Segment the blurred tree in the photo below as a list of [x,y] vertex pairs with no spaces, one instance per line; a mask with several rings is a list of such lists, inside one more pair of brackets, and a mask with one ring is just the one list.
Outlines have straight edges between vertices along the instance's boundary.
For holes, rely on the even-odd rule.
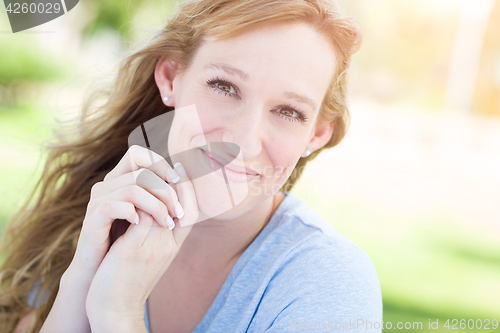
[[452,52],[453,44],[453,37],[456,32],[457,13],[454,6],[448,6],[450,10],[437,10],[432,3],[424,5],[419,1],[383,0],[377,1],[376,5],[366,0],[343,0],[350,15],[355,15],[360,25],[364,37],[360,52],[355,55],[355,63],[358,73],[353,86],[359,96],[370,98],[382,103],[402,103],[427,108],[436,108],[442,106],[450,57]]
[[480,114],[489,115],[500,116],[500,1],[496,1],[489,20],[484,42],[475,91],[473,103],[473,109]]
[[24,42],[27,40],[20,40],[6,39],[2,41],[2,46],[0,49],[0,84],[5,86],[11,84],[16,81],[45,81],[60,78],[63,72],[57,60],[45,53],[38,47],[31,42]]
[[65,69],[63,65],[64,62],[47,53],[38,45],[34,39],[23,36],[24,38],[2,38],[0,50],[0,105],[9,105],[15,103],[21,89],[22,83],[27,81],[34,82],[39,82],[55,80],[60,78],[64,75]]
[[454,48],[449,71],[445,101],[448,110],[455,112],[470,112],[472,108],[474,93],[477,82],[479,67],[486,35],[488,22],[492,12],[495,2],[494,0],[484,0],[480,1],[467,0],[459,2],[461,6],[460,17],[460,23],[456,35]]
[[141,0],[129,0],[125,2],[121,0],[108,0],[104,1],[98,0],[87,0],[80,3],[89,7],[94,14],[94,18],[83,30],[84,36],[90,37],[102,30],[108,29],[117,31],[120,35],[120,37],[127,37],[129,34],[132,27],[131,22],[139,7],[147,1]]

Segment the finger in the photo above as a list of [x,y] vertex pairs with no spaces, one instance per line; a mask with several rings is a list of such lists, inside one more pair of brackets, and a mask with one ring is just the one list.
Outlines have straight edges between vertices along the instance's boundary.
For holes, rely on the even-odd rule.
[[92,198],[95,198],[92,203],[90,209],[97,206],[103,199],[107,195],[123,187],[134,185],[140,186],[156,197],[167,206],[170,216],[177,216],[176,210],[176,206],[179,205],[177,195],[174,189],[169,185],[155,173],[149,169],[141,168],[141,169],[119,176],[116,178],[102,182],[99,186],[94,186],[92,190]]
[[161,226],[168,228],[168,224],[171,219],[168,213],[168,210],[166,205],[156,197],[138,185],[132,185],[120,188],[109,194],[105,199],[109,200],[126,201],[131,203],[138,208],[153,216],[157,223]]
[[128,221],[133,224],[139,223],[139,217],[133,204],[129,202],[109,200],[100,204],[94,213],[90,215],[88,219],[85,219],[83,224],[88,228],[99,231],[102,230],[109,233],[109,229],[111,228],[111,223],[116,219],[123,219]]
[[173,254],[176,250],[177,245],[176,244],[173,237],[173,231],[176,229],[171,230],[165,229],[154,225],[150,228],[149,232],[144,241],[143,246],[148,248],[150,252],[151,251],[158,251],[158,253],[167,254]]
[[198,220],[199,212],[193,185],[181,163],[174,163],[174,167],[181,178],[178,184],[174,184],[180,203],[184,209],[184,214],[179,220],[178,218],[180,228],[174,228],[174,237],[179,246],[181,245],[189,233],[193,224]]
[[162,156],[149,149],[137,145],[133,145],[128,149],[126,153],[115,167],[104,178],[105,181],[116,178],[121,175],[144,168],[149,168],[161,178],[169,182],[175,183],[180,179],[178,174],[175,171]]
[[90,215],[84,219],[80,236],[79,243],[83,244],[76,252],[84,256],[84,261],[88,255],[87,251],[81,250],[81,248],[84,248],[96,250],[107,251],[109,247],[109,238],[112,222],[116,219],[122,219],[134,224],[139,222],[139,217],[133,204],[129,202],[125,202],[109,200],[109,201],[104,202]]
[[125,242],[132,248],[137,249],[143,246],[148,236],[152,229],[159,229],[165,231],[171,232],[170,230],[163,228],[156,223],[151,215],[147,213],[140,209],[137,209],[137,212],[140,219],[140,223],[136,225],[135,224],[130,226],[122,237],[123,237]]
[[140,170],[132,172],[137,175],[136,180],[137,185],[138,185],[145,189],[155,196],[164,203],[167,207],[169,211],[169,216],[182,216],[183,212],[183,209],[178,200],[177,194],[173,188],[168,184],[156,175],[155,173],[148,169],[140,169]]

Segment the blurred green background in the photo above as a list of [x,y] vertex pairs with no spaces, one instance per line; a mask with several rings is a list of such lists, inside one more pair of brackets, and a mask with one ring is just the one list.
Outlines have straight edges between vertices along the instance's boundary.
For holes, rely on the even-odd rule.
[[[378,271],[384,302],[384,321],[393,323],[422,322],[422,331],[449,331],[443,326],[447,319],[500,320],[500,164],[500,2],[493,0],[418,0],[340,0],[344,12],[357,18],[364,35],[363,47],[353,60],[350,87],[350,99],[352,123],[347,135],[340,145],[320,155],[309,165],[293,192],[318,212],[338,230],[367,252]],[[4,6],[0,13],[0,233],[33,185],[41,169],[40,144],[52,138],[51,126],[59,126],[55,119],[65,120],[75,115],[89,90],[110,81],[118,63],[127,50],[137,47],[161,27],[174,5],[174,1],[108,1],[86,0],[55,21],[12,35]],[[428,329],[429,321],[439,320],[439,330]],[[484,330],[465,328],[471,332]]]

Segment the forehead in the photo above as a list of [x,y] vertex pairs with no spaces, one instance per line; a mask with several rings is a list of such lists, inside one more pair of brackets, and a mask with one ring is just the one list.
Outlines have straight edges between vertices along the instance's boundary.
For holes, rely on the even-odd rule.
[[303,92],[308,92],[321,100],[334,73],[335,57],[332,47],[328,40],[309,25],[302,23],[265,23],[233,36],[217,40],[204,42],[199,49],[195,57],[192,68],[195,73],[201,73],[213,63],[228,64],[233,68],[240,69],[242,73],[234,73],[242,79],[246,74],[247,81],[262,84],[262,80],[271,81],[274,87],[283,87],[299,89]]

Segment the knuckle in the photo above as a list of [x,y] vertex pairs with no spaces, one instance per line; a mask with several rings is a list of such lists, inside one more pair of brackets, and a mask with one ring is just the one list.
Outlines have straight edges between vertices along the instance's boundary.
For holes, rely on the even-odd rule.
[[136,198],[140,195],[141,191],[140,190],[140,186],[136,185],[129,185],[131,186],[127,186],[125,190],[126,196],[126,197],[128,200],[132,200]]
[[135,144],[131,146],[130,146],[128,150],[131,154],[134,154],[139,152],[144,148],[136,144]]
[[108,215],[112,212],[113,206],[111,202],[109,201],[105,201],[101,203],[99,207],[99,211],[103,214],[107,216]]
[[100,190],[102,185],[102,182],[96,182],[91,188],[91,198],[96,196]]
[[127,152],[131,161],[135,161],[136,157],[141,153],[142,147],[141,147],[138,145],[134,145],[130,146]]

